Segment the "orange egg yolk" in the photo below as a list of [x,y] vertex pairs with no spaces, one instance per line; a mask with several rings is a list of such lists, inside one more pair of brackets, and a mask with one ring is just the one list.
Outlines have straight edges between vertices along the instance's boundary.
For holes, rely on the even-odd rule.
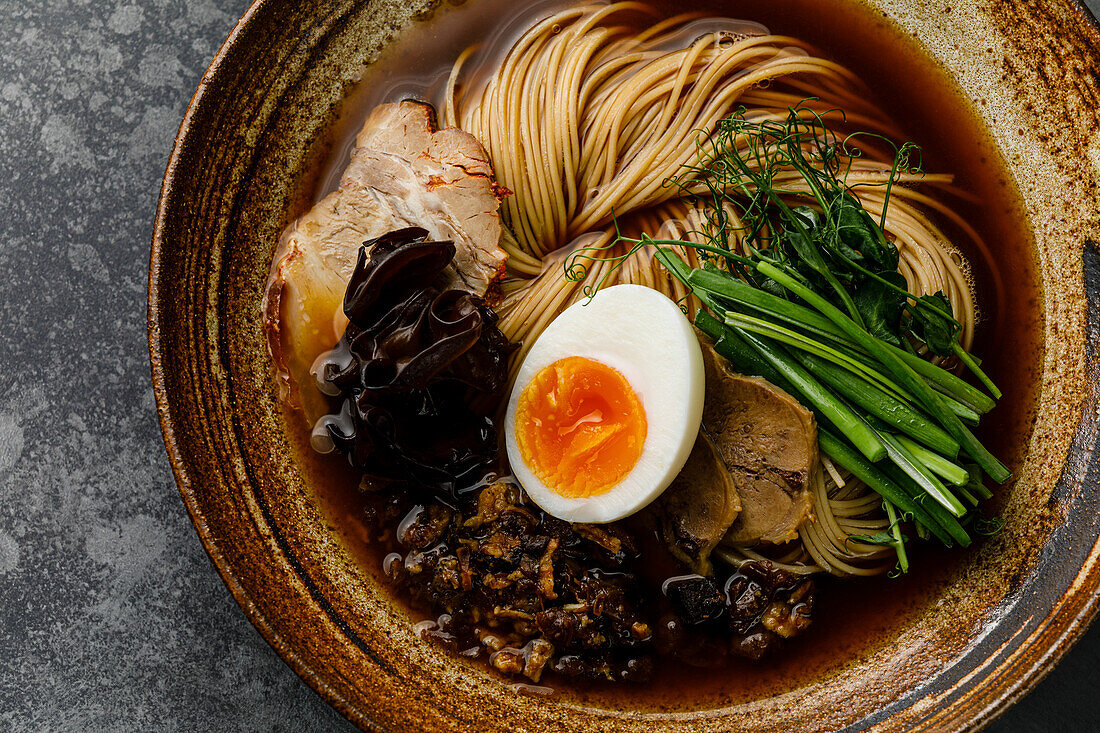
[[548,488],[564,498],[585,498],[603,494],[615,486],[633,469],[641,454],[647,431],[646,417],[641,402],[623,375],[613,367],[585,357],[572,356],[558,360],[539,371],[524,389],[518,400],[515,421],[516,442],[520,454],[529,468]]

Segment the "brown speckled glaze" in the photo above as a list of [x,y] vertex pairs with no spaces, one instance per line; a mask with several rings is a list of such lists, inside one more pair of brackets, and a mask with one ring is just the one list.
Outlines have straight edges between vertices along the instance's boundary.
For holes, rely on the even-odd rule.
[[1026,448],[1026,460],[1004,510],[1005,530],[984,545],[898,636],[831,676],[751,702],[719,710],[651,713],[597,709],[519,695],[481,669],[453,664],[444,652],[417,640],[405,617],[342,548],[337,534],[318,510],[292,454],[274,390],[261,327],[259,303],[275,241],[313,165],[312,152],[347,88],[398,28],[429,9],[432,2],[259,0],[239,23],[205,74],[181,128],[164,182],[152,248],[149,317],[150,348],[159,415],[181,494],[216,568],[253,623],[302,678],[362,728],[390,731],[534,731],[951,730],[981,727],[1044,676],[1095,615],[1100,577],[1100,455],[1096,450],[1100,400],[1096,346],[1100,338],[1100,97],[1100,32],[1072,0],[866,0],[866,5],[917,41],[958,84],[990,132],[1024,205],[1039,256],[1045,345],[1039,411]]

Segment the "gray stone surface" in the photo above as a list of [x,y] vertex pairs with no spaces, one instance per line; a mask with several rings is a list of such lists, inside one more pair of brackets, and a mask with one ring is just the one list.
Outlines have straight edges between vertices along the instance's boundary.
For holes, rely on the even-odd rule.
[[[0,729],[18,731],[153,730],[345,730],[351,728],[288,669],[247,622],[208,562],[178,498],[156,425],[146,352],[145,307],[147,254],[158,188],[177,125],[203,69],[246,5],[246,0],[34,0],[0,0],[0,437]],[[1094,629],[1042,686],[994,726],[993,730],[1060,731],[1096,729],[1093,693],[1100,680],[1094,661],[1100,648],[1100,629]]]

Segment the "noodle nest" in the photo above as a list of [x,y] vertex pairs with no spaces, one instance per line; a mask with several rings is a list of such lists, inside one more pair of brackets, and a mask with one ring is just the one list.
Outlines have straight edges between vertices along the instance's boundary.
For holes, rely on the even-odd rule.
[[[742,110],[746,120],[783,120],[795,106],[821,116],[840,138],[858,130],[900,141],[902,132],[870,100],[872,96],[857,77],[797,38],[773,35],[759,25],[689,13],[663,19],[648,5],[634,1],[580,6],[555,13],[530,28],[500,60],[488,49],[470,48],[457,59],[447,83],[444,122],[470,132],[486,147],[499,183],[511,192],[502,206],[510,231],[502,244],[509,255],[509,272],[499,310],[501,331],[528,347],[558,314],[602,285],[630,282],[651,287],[692,308],[685,288],[652,259],[652,248],[631,249],[617,234],[647,232],[651,237],[704,243],[711,218],[703,206],[680,197],[693,184],[684,167],[700,164],[698,138],[725,117]],[[951,189],[951,176],[892,171],[894,150],[888,146],[861,145],[861,154],[851,160],[846,182],[868,212],[878,218],[887,202],[885,184],[892,181],[883,229],[900,251],[899,269],[914,296],[945,292],[962,327],[961,345],[969,349],[977,317],[967,263],[926,213],[943,216],[984,252],[984,245],[970,226],[935,195]],[[715,554],[730,564],[764,557],[783,569],[802,574],[825,572],[840,576],[880,574],[894,569],[894,549],[855,540],[887,530],[890,525],[878,495],[822,458],[810,482],[815,500],[815,516],[800,527],[798,540],[771,548],[722,545]],[[683,250],[691,266],[699,265],[693,248]],[[599,252],[591,256],[569,258],[579,252]],[[732,249],[739,249],[736,233],[730,239]],[[733,210],[726,219],[740,223]]]

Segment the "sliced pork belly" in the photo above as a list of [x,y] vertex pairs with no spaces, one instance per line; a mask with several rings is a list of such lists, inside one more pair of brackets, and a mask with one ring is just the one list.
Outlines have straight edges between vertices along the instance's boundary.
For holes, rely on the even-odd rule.
[[454,241],[457,253],[447,273],[449,284],[493,301],[508,258],[500,244],[504,229],[499,216],[500,195],[485,151],[475,137],[454,128],[436,130],[433,108],[421,102],[406,101],[375,107],[364,124],[338,189],[329,194],[283,232],[272,268],[265,304],[265,322],[273,355],[289,384],[291,398],[312,420],[324,411],[323,401],[313,386],[309,370],[316,357],[333,347],[345,329],[342,300],[362,243],[389,231],[410,226],[424,227],[432,239]]

